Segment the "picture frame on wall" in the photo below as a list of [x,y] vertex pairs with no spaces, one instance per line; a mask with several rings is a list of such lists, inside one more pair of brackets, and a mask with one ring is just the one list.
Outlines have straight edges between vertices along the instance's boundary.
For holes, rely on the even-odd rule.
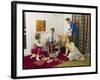
[[93,74],[97,74],[98,70],[97,65],[98,67],[97,60],[97,48],[97,42],[98,44],[97,37],[97,33],[98,35],[97,28],[97,20],[98,16],[97,12],[98,10],[97,6],[80,5],[64,4],[51,3],[33,2],[16,1],[12,1],[11,4],[11,78],[15,79],[20,78],[29,78],[44,77],[63,76],[74,75]]
[[45,33],[46,29],[46,21],[44,20],[36,20],[36,30],[37,32],[41,32],[44,31]]

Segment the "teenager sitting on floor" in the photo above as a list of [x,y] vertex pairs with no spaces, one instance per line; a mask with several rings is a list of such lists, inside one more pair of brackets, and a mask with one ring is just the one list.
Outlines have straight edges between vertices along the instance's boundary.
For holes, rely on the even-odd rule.
[[70,61],[75,60],[84,60],[85,59],[84,56],[78,49],[75,45],[74,42],[73,42],[68,39],[67,40],[66,47],[69,51],[69,53],[67,57],[68,57]]
[[43,44],[41,44],[40,39],[41,37],[39,33],[36,33],[34,43],[32,50],[31,49],[32,54],[31,58],[36,58],[37,61],[40,61],[40,57],[44,57],[45,56],[45,52],[43,48]]
[[67,55],[68,51],[66,47],[67,38],[68,38],[66,33],[62,33],[62,34],[58,36],[58,39],[57,44],[59,48],[59,51],[58,58],[62,60],[68,60]]

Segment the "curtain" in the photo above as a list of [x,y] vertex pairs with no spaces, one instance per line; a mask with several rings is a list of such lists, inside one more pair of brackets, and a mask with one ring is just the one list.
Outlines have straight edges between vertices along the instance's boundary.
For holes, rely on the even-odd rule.
[[78,25],[79,35],[79,42],[78,47],[80,51],[84,54],[89,54],[91,50],[90,51],[91,47],[91,32],[90,27],[91,29],[90,20],[90,15],[88,14],[72,14],[72,21],[76,23]]

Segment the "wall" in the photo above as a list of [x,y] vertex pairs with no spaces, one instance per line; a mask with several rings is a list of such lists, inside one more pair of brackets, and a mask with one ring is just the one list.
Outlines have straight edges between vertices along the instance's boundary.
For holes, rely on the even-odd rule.
[[72,14],[61,14],[47,13],[43,13],[29,12],[25,12],[26,18],[26,28],[27,42],[27,49],[24,50],[25,55],[27,55],[31,54],[31,49],[33,45],[34,40],[34,36],[36,32],[36,20],[46,20],[46,32],[41,32],[41,38],[42,36],[41,40],[43,44],[44,42],[47,37],[49,32],[50,32],[50,28],[53,27],[55,28],[55,34],[58,35],[58,34],[63,32],[64,31],[64,27],[65,23],[64,19],[67,17],[71,18]]

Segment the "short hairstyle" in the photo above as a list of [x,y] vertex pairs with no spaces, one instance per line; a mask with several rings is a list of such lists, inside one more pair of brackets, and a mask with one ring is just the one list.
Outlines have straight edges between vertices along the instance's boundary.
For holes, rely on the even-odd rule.
[[54,33],[55,29],[53,28],[49,29],[52,30]]
[[65,18],[66,21],[70,21],[70,18]]
[[40,33],[36,33],[35,35],[35,39],[40,39]]

